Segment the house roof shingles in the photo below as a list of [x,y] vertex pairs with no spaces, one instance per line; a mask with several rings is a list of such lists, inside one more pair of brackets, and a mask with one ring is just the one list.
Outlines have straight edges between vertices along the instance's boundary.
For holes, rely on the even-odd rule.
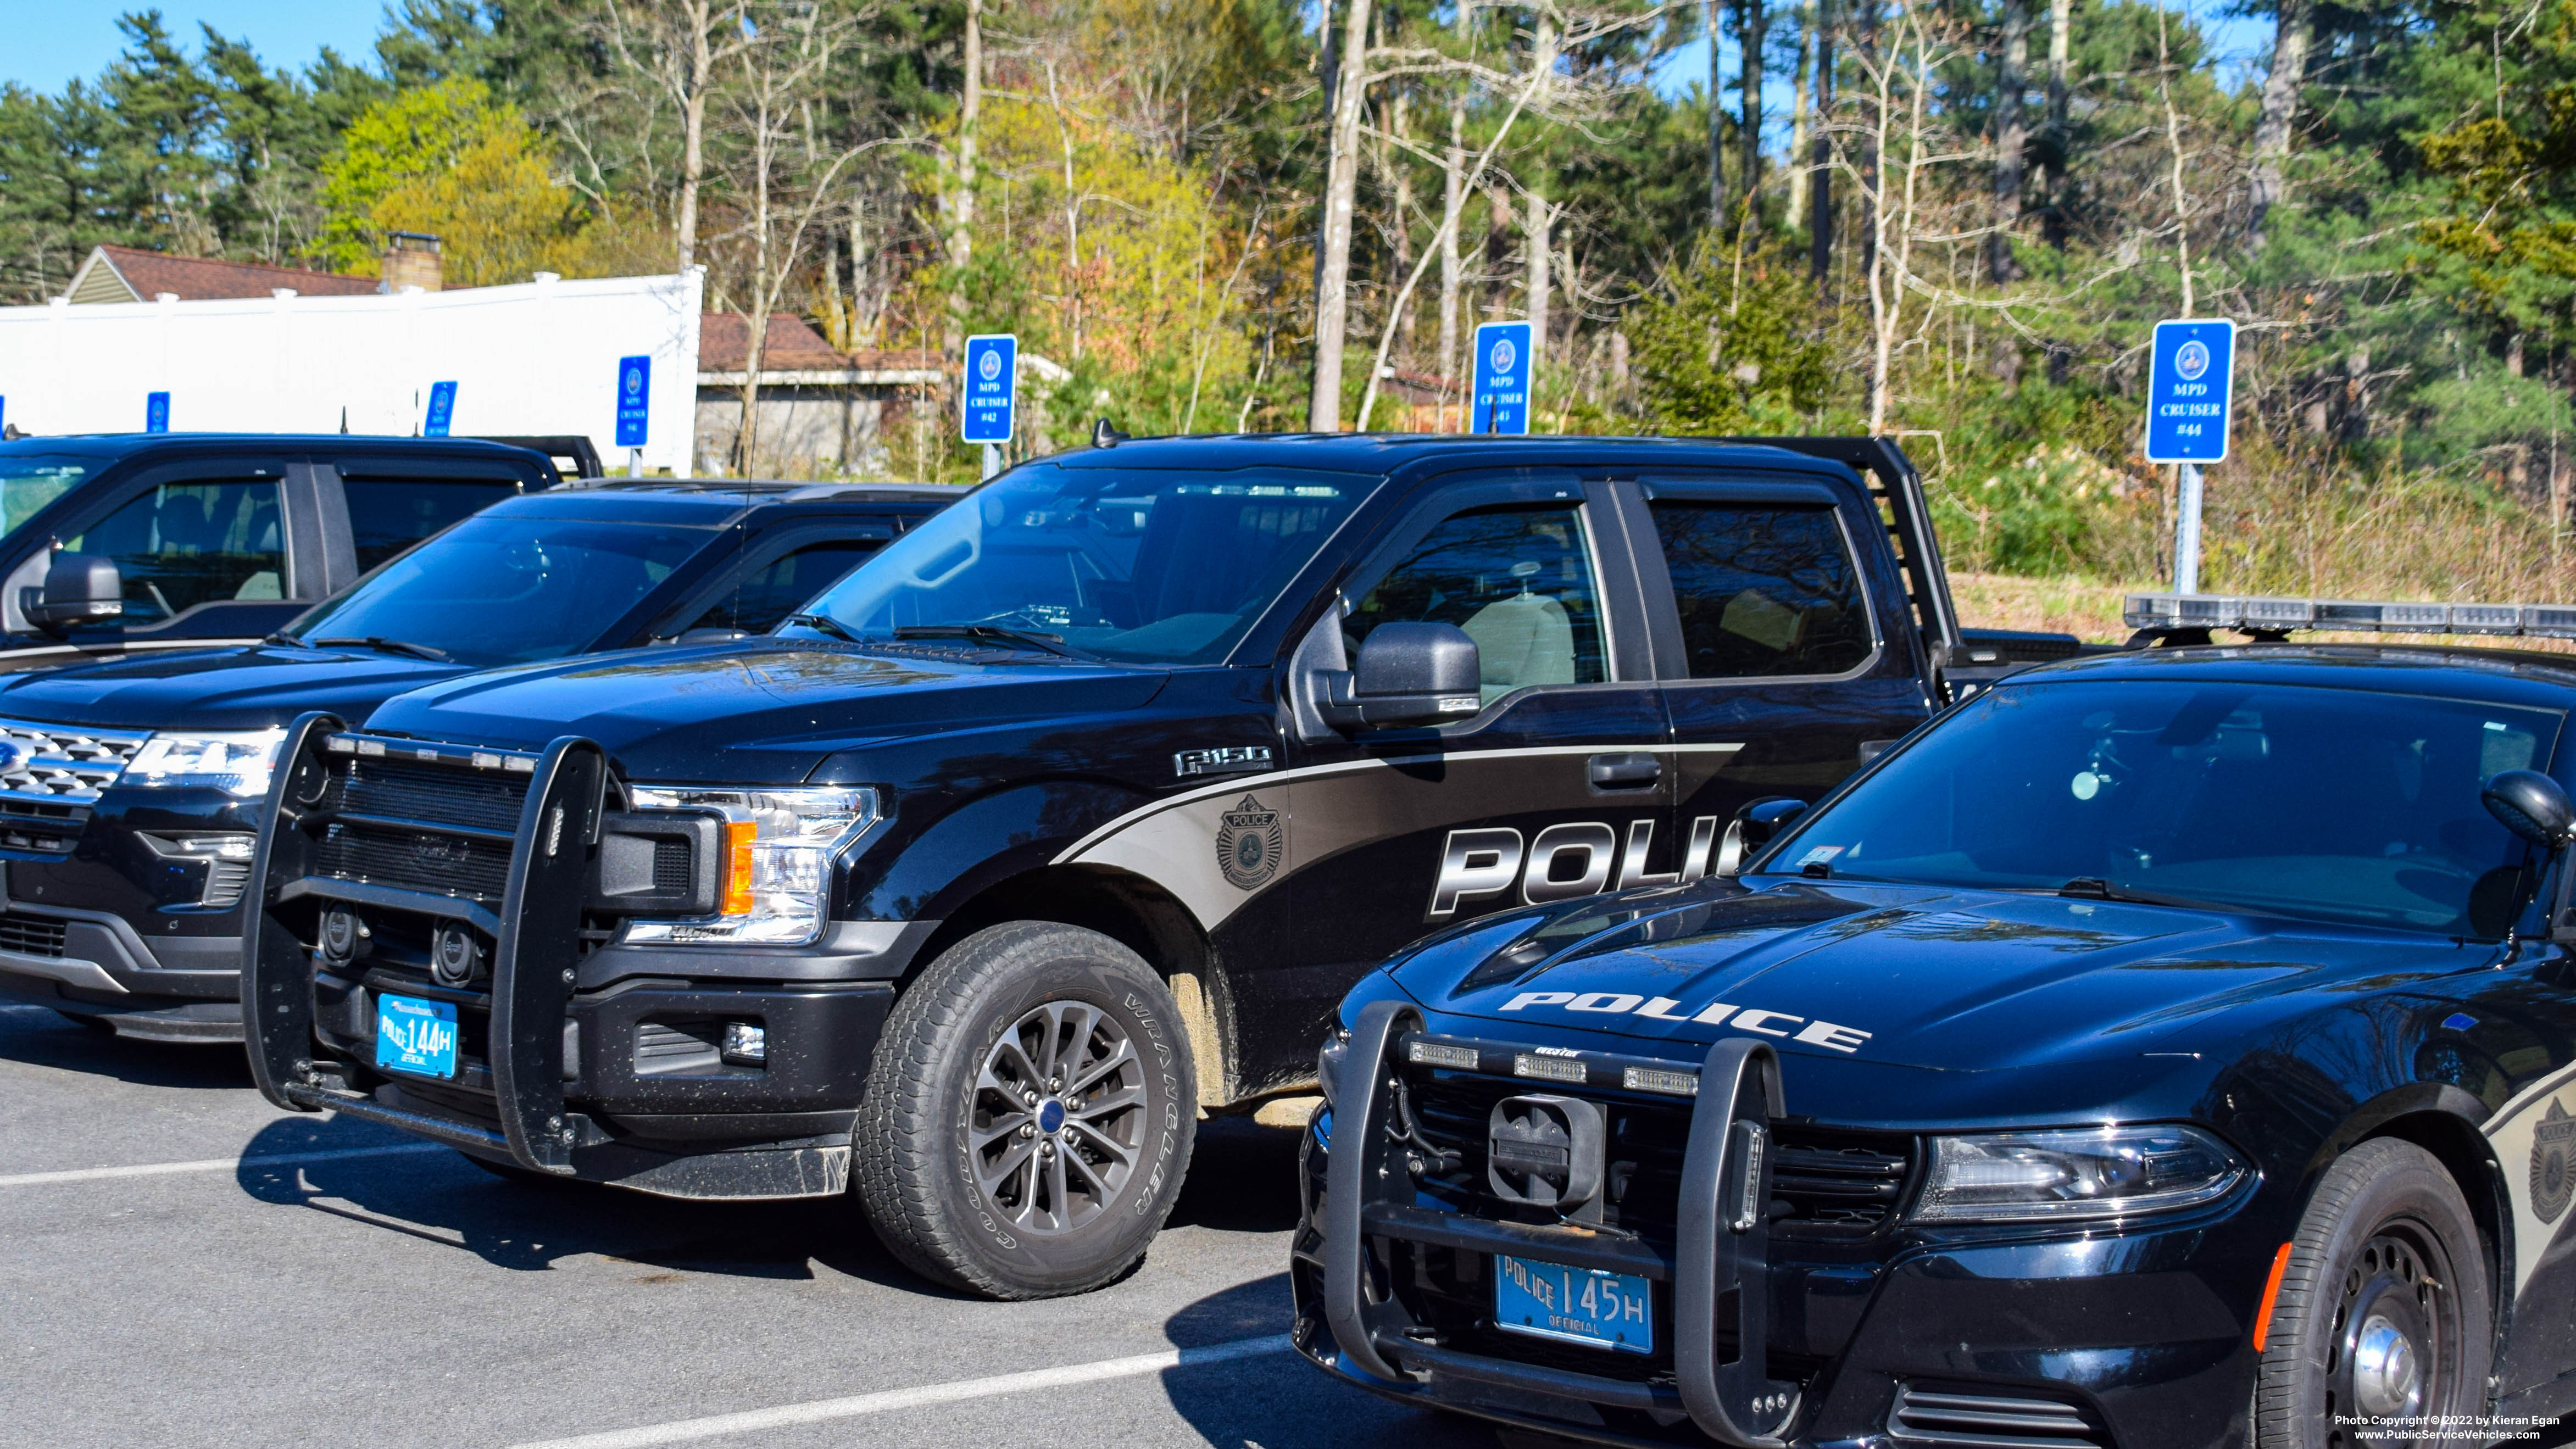
[[[835,349],[803,319],[791,314],[771,314],[764,338],[762,372],[936,370],[944,366],[936,352],[901,350],[872,350],[845,352]],[[749,317],[735,313],[705,313],[701,321],[698,366],[703,373],[740,373],[746,366],[749,350]]]
[[278,288],[291,288],[301,295],[372,295],[380,289],[377,279],[218,259],[181,257],[130,247],[99,245],[93,261],[110,266],[138,300],[149,301],[166,292],[187,300],[246,299],[268,297]]

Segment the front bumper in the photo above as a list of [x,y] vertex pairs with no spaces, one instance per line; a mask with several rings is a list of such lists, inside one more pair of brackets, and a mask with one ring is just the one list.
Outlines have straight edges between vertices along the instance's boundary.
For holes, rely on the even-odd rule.
[[[890,979],[849,976],[884,963],[869,945],[901,946],[911,932],[838,930],[808,952],[634,950],[608,945],[614,925],[600,913],[596,841],[613,780],[597,746],[564,739],[536,758],[408,744],[422,816],[389,820],[385,797],[323,780],[318,743],[338,733],[336,722],[317,717],[290,730],[253,879],[261,893],[250,926],[244,996],[255,1076],[278,1104],[380,1121],[499,1163],[673,1197],[743,1199],[833,1195],[847,1186],[852,1124],[893,990]],[[451,1004],[457,1021],[456,1075],[429,1079],[376,1066],[377,1000],[388,994]],[[466,927],[487,957],[488,972],[460,986],[443,985],[428,968],[433,931]],[[315,924],[325,908],[351,910],[370,930],[366,952],[349,961],[321,957]],[[726,1024],[760,1027],[765,1051],[755,1060],[725,1053]],[[428,866],[383,854],[385,840],[429,840]],[[332,859],[372,861],[375,879],[324,866]],[[350,845],[337,831],[353,823],[375,844]],[[505,806],[518,828],[496,828]]]
[[[1903,1449],[1973,1443],[1996,1449],[2156,1449],[2241,1442],[2256,1361],[2247,1335],[2268,1260],[2266,1235],[2243,1222],[2251,1189],[2188,1219],[2125,1231],[1910,1230],[1897,1215],[1867,1234],[1813,1232],[1791,1212],[1767,1238],[1737,1233],[1691,1201],[1726,1203],[1739,1188],[1734,1163],[1691,1162],[1670,1230],[1601,1233],[1518,1222],[1430,1190],[1387,1143],[1385,1101],[1401,1071],[1370,1070],[1369,1015],[1362,1016],[1338,1074],[1335,1102],[1309,1132],[1303,1176],[1305,1206],[1291,1259],[1296,1346],[1325,1372],[1392,1399],[1460,1411],[1542,1432],[1613,1444]],[[1492,1253],[1647,1277],[1654,1283],[1657,1352],[1651,1359],[1501,1334],[1473,1303],[1490,1315]],[[1786,1415],[1711,1419],[1692,1379],[1757,1372],[1795,1397]],[[1734,1240],[1738,1259],[1707,1289],[1706,1239]],[[1704,1064],[1694,1119],[1708,1112],[1730,1067]],[[1729,1306],[1727,1285],[1762,1300],[1760,1313]],[[1715,1156],[1695,1129],[1689,1157]],[[1381,1050],[1401,1047],[1400,1028],[1380,1037]],[[1791,1209],[1763,1185],[1775,1216]]]

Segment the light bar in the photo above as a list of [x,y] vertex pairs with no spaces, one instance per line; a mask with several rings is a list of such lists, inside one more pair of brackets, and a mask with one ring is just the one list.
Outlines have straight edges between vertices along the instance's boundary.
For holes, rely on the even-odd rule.
[[2130,628],[2166,631],[2182,629],[2311,630],[2576,638],[2576,605],[2543,605],[2333,600],[2167,593],[2126,595],[2122,619]]

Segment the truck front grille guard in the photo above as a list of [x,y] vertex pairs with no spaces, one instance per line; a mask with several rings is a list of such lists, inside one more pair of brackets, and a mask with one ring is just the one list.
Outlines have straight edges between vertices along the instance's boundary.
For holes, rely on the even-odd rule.
[[[1767,1377],[1767,1249],[1771,1179],[1770,1125],[1783,1106],[1777,1057],[1767,1043],[1735,1037],[1712,1045],[1699,1071],[1677,1218],[1677,1248],[1672,1257],[1641,1241],[1577,1229],[1501,1222],[1419,1207],[1390,1129],[1395,1080],[1390,1051],[1422,1022],[1418,1009],[1399,1001],[1365,1007],[1337,1071],[1323,1215],[1324,1311],[1329,1330],[1353,1367],[1391,1383],[1418,1383],[1426,1373],[1500,1384],[1626,1409],[1684,1409],[1701,1432],[1730,1449],[1778,1449],[1799,1401],[1796,1386]],[[1676,1390],[1459,1352],[1414,1337],[1420,1326],[1395,1294],[1375,1292],[1369,1262],[1370,1239],[1392,1239],[1469,1251],[1526,1254],[1573,1266],[1641,1276],[1669,1285]],[[1733,1318],[1735,1357],[1721,1362],[1720,1314]]]
[[[508,875],[497,913],[468,899],[315,875],[314,856],[334,817],[327,807],[331,769],[325,747],[347,727],[336,717],[314,712],[297,719],[288,732],[268,800],[252,869],[259,896],[246,928],[243,1002],[254,1077],[267,1099],[293,1111],[333,1110],[511,1160],[528,1169],[571,1176],[573,1148],[607,1139],[597,1125],[566,1109],[562,1030],[574,983],[569,964],[578,954],[589,859],[600,833],[610,768],[600,746],[571,736],[554,740],[534,761],[516,828]],[[310,896],[393,907],[470,922],[493,936],[488,1059],[501,1132],[389,1106],[348,1087],[339,1074],[316,1062],[314,952],[276,908]],[[449,751],[421,749],[424,762],[443,763]]]

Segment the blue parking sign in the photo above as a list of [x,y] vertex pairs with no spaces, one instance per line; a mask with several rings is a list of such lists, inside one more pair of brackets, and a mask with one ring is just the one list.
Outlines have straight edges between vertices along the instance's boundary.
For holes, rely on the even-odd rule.
[[1523,435],[1529,433],[1531,384],[1535,362],[1530,323],[1523,321],[1482,324],[1476,328],[1473,353],[1471,433]]
[[434,383],[431,387],[423,427],[423,435],[429,437],[448,437],[450,433],[457,383],[451,380]]
[[170,394],[164,390],[147,393],[146,417],[144,430],[148,433],[165,433],[169,431]]
[[650,356],[629,356],[620,359],[618,366],[614,446],[632,448],[646,447],[649,421],[650,373]]
[[2149,461],[2156,463],[2216,463],[2227,456],[2230,417],[2234,322],[2223,319],[2161,321],[2154,328],[2145,451]]
[[1012,333],[968,336],[965,346],[965,377],[961,403],[961,441],[971,444],[1001,444],[1011,441],[1014,426],[1017,338]]

